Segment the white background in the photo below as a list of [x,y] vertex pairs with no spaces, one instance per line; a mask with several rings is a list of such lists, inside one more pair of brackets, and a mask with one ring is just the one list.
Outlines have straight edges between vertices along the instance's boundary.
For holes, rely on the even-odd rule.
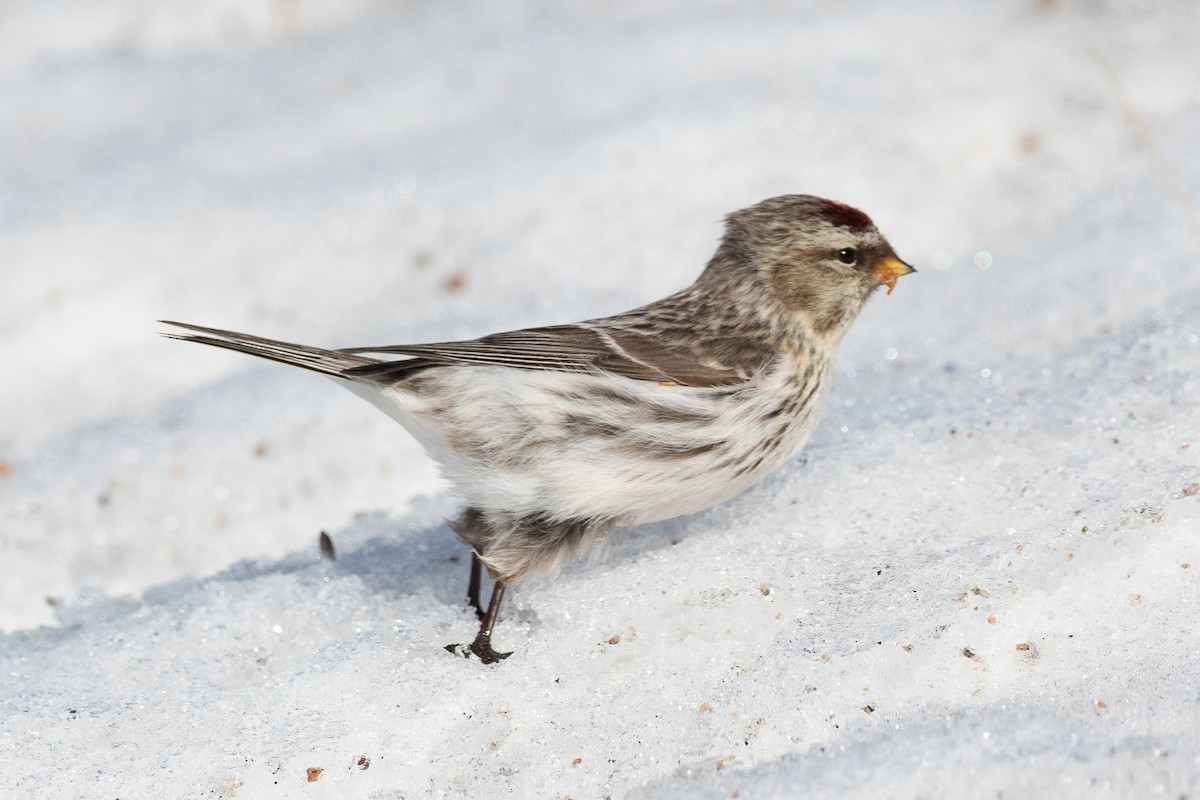
[[[10,797],[1003,797],[1192,797],[1200,788],[1200,220],[1200,6],[1183,0],[1014,0],[1010,2],[612,2],[12,0],[0,7],[0,631],[0,785]],[[444,523],[456,502],[412,439],[378,412],[315,375],[156,337],[155,318],[179,319],[333,347],[438,340],[614,313],[686,286],[713,252],[724,213],[788,191],[823,194],[864,208],[918,273],[872,301],[846,340],[825,419],[805,452],[761,485],[716,510],[631,531],[599,559],[514,588],[496,642],[516,655],[490,669],[440,649],[473,636],[475,620],[462,603],[468,553]],[[321,529],[337,544],[336,564],[317,555]]]

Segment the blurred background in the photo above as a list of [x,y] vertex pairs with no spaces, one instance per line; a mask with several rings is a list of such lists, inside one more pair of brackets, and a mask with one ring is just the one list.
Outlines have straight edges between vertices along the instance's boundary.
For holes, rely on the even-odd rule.
[[[0,794],[17,797],[413,797],[795,797],[799,785],[816,797],[1196,797],[1200,790],[1197,734],[1200,476],[1200,3],[1190,0],[577,0],[0,0],[0,700]],[[713,253],[725,214],[775,194],[818,193],[863,208],[918,272],[872,300],[844,341],[826,413],[806,450],[757,487],[713,510],[641,528],[599,560],[513,588],[498,641],[518,652],[494,671],[449,656],[441,646],[474,634],[476,620],[461,602],[467,551],[444,524],[456,503],[412,438],[382,414],[317,375],[158,337],[169,318],[331,347],[439,340],[615,313],[688,285]],[[325,530],[340,554],[332,565],[316,549]]]
[[905,377],[941,369],[1000,383],[1007,361],[1047,358],[1195,293],[1200,152],[1200,5],[1182,0],[1009,0],[1005,2],[595,2],[360,0],[8,0],[0,9],[0,343],[7,376],[0,384],[0,630],[43,624],[87,587],[102,594],[132,592],[174,576],[207,574],[241,558],[289,553],[366,510],[452,507],[426,458],[389,419],[313,377],[158,338],[155,319],[176,319],[334,347],[434,340],[603,315],[657,298],[692,281],[716,246],[724,214],[775,194],[804,191],[863,207],[920,275],[873,302],[844,346],[832,415],[855,376]]

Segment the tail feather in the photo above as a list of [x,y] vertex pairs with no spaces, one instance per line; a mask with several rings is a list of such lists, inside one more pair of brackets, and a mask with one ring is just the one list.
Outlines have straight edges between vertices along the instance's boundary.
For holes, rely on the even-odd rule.
[[243,333],[160,319],[161,324],[169,325],[196,333],[163,333],[168,338],[196,342],[247,354],[305,369],[336,378],[353,380],[358,376],[347,374],[348,370],[384,363],[378,360],[344,352],[284,342]]

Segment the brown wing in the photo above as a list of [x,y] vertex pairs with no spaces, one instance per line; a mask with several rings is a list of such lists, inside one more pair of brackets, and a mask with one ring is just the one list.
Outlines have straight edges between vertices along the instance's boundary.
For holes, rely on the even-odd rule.
[[568,372],[604,372],[638,380],[678,383],[682,385],[708,387],[736,384],[750,377],[745,368],[725,366],[686,347],[668,341],[666,337],[653,337],[598,320],[594,322],[536,328],[495,334],[473,340],[427,344],[356,348],[339,351],[352,354],[371,353],[392,353],[413,356],[410,360],[367,365],[347,370],[346,375],[382,379],[399,379],[424,368],[441,365],[493,365],[520,369]]

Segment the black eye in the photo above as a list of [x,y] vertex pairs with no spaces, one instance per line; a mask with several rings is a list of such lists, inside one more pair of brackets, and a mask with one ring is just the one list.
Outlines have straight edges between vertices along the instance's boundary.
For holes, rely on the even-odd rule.
[[854,264],[857,258],[857,254],[855,248],[842,248],[837,254],[838,259],[841,263],[849,265]]

